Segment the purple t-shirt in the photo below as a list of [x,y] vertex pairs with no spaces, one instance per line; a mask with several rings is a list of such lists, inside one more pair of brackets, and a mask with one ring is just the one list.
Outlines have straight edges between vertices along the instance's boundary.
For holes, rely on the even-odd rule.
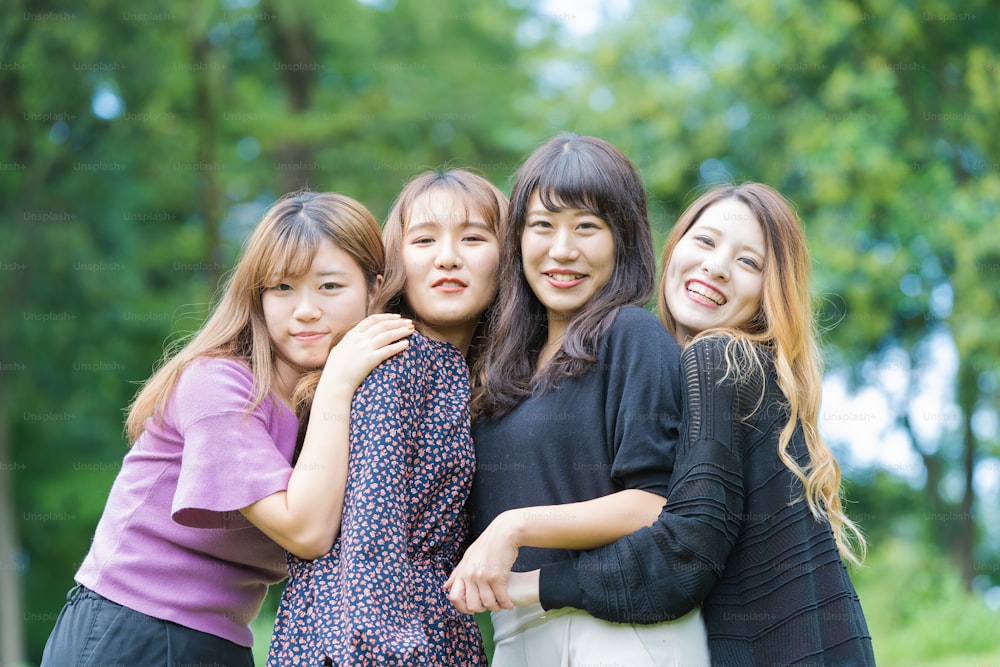
[[88,553],[76,575],[76,581],[111,600],[151,616],[219,636],[246,647],[254,642],[249,626],[259,610],[268,586],[286,577],[285,551],[244,518],[238,510],[287,487],[298,426],[295,415],[280,401],[269,395],[254,411],[246,412],[254,392],[251,370],[240,360],[204,357],[191,363],[182,373],[167,404],[162,422],[147,420],[146,429],[124,458]]

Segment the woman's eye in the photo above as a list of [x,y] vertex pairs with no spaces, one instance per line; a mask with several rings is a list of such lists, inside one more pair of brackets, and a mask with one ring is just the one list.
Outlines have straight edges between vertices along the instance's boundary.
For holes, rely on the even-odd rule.
[[551,227],[551,224],[546,220],[533,220],[528,223],[528,228],[533,228],[546,229]]
[[740,261],[757,271],[761,271],[761,268],[757,261],[751,258],[742,258]]
[[292,287],[286,283],[280,283],[271,288],[276,291],[291,291]]
[[696,241],[709,247],[714,247],[714,241],[710,237],[704,236],[695,236],[694,238]]
[[342,286],[338,283],[332,282],[327,282],[322,285],[322,289],[327,290],[335,290],[340,288]]

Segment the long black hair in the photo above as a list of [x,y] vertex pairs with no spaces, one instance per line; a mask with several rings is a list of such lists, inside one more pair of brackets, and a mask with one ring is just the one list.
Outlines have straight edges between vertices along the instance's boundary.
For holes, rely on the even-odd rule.
[[[510,206],[501,244],[499,313],[488,347],[485,367],[473,400],[473,415],[503,415],[536,390],[548,391],[562,378],[581,376],[596,363],[599,343],[623,305],[644,305],[655,287],[656,263],[645,192],[638,171],[623,153],[607,142],[594,137],[563,133],[547,141],[528,156],[517,172],[510,199]],[[521,242],[529,201],[536,191],[547,210],[555,211],[571,208],[584,209],[608,223],[615,243],[614,268],[609,282],[570,320],[561,348],[542,369],[535,368],[547,337],[548,327],[547,310],[531,290],[524,275]]]

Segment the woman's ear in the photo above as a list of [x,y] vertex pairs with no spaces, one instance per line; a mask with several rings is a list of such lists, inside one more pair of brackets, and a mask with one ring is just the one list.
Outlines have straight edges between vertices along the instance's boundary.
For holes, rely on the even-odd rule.
[[377,295],[383,284],[384,279],[382,274],[378,274],[375,279],[373,285],[369,288],[368,295],[368,301],[367,308],[370,308],[370,305]]

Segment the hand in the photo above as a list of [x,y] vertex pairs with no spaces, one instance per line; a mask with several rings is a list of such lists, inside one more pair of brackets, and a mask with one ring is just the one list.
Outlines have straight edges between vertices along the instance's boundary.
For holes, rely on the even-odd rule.
[[511,599],[515,606],[525,606],[535,604],[540,601],[539,586],[539,575],[540,571],[536,569],[528,572],[511,572],[507,581],[507,591]]
[[338,343],[330,350],[319,385],[335,388],[351,396],[364,381],[374,368],[387,359],[408,347],[408,337],[415,331],[412,321],[395,314],[382,313],[368,316],[346,332]]
[[513,608],[514,604],[508,595],[507,582],[511,569],[518,555],[518,547],[513,538],[514,532],[507,512],[498,516],[466,551],[461,561],[452,573],[444,587],[449,593],[449,598],[457,609],[465,614]]

